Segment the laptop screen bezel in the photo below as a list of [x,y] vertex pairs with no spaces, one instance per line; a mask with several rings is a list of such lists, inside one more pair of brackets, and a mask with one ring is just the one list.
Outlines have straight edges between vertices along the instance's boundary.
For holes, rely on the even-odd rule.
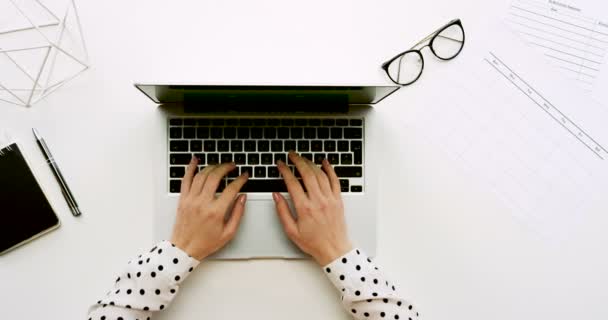
[[[235,84],[228,85],[222,84],[158,84],[134,83],[135,87],[155,103],[160,104],[181,104],[194,103],[198,104],[207,102],[211,96],[220,97],[224,100],[230,101],[234,100],[238,103],[248,103],[247,98],[252,95],[261,96],[256,103],[264,102],[264,95],[269,97],[280,96],[291,103],[301,101],[320,104],[326,103],[340,103],[348,105],[375,105],[398,90],[401,86],[391,85],[270,85]],[[187,98],[193,96],[197,98]]]

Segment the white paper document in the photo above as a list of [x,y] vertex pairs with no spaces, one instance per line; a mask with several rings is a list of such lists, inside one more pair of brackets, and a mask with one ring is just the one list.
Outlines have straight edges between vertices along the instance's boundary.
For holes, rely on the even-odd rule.
[[608,2],[604,1],[576,0],[513,0],[509,7],[505,18],[510,27],[520,35],[528,45],[540,51],[551,64],[557,67],[563,74],[577,82],[583,88],[592,92],[603,103],[608,102],[608,68],[606,58],[608,51]]
[[544,236],[560,238],[589,212],[607,189],[608,175],[608,127],[604,124],[608,116],[608,109],[598,103],[576,85],[562,79],[554,68],[546,66],[545,60],[528,53],[524,44],[503,26],[480,31],[467,29],[467,41],[461,55],[448,62],[437,61],[436,73],[427,75],[435,78],[423,85],[432,85],[438,94],[429,98],[426,107],[407,121],[450,155],[452,159],[496,192],[519,221]]

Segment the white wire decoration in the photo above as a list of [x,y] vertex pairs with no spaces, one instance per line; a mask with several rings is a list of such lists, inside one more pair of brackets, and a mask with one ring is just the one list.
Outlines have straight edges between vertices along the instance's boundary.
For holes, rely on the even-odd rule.
[[76,5],[75,0],[0,0],[0,101],[27,107],[33,105],[85,71],[89,68],[89,58]]

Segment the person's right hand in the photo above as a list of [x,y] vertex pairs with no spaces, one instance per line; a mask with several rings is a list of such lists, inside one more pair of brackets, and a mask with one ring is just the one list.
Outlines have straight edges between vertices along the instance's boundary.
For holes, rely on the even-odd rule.
[[278,168],[284,179],[297,213],[297,220],[292,216],[286,199],[279,193],[273,193],[279,218],[288,237],[303,251],[310,254],[322,267],[351,250],[352,246],[347,235],[341,191],[339,180],[335,172],[327,160],[323,161],[322,170],[309,160],[298,155],[291,151],[289,156],[302,177],[307,192],[305,193],[300,183],[283,161],[277,163]]

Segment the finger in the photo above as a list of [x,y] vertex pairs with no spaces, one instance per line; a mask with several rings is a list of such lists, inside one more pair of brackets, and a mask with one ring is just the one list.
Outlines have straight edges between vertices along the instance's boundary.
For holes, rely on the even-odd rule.
[[194,156],[193,156],[187,168],[181,184],[181,188],[180,190],[182,195],[186,195],[189,193],[196,170],[198,162],[198,158]]
[[195,176],[189,193],[195,196],[198,196],[201,192],[208,176],[210,172],[214,170],[216,166],[215,165],[211,165],[206,167],[201,171],[197,174]]
[[330,196],[328,195],[333,195],[328,176],[326,175],[324,171],[311,161],[307,158],[306,160],[308,164],[312,169],[315,173],[320,189],[323,195]]
[[292,199],[297,203],[308,198],[304,191],[300,183],[287,166],[284,162],[278,160],[277,165],[278,169],[282,176],[287,187],[287,189]]
[[249,172],[244,172],[246,173],[240,175],[237,179],[230,183],[225,189],[220,196],[218,200],[221,203],[225,204],[226,207],[228,207],[230,203],[236,196],[243,186],[248,180],[249,176]]
[[240,224],[241,219],[244,213],[245,206],[247,195],[242,193],[237,199],[233,207],[230,219],[226,223],[223,233],[225,238],[229,240],[233,238],[237,231]]
[[322,165],[323,170],[324,170],[328,177],[331,187],[332,191],[334,195],[339,196],[341,193],[341,186],[339,180],[335,171],[327,159],[324,159]]
[[296,222],[291,214],[291,211],[289,207],[285,198],[281,194],[277,193],[273,193],[273,197],[279,219],[287,236],[293,241],[298,235],[298,227]]
[[220,181],[231,171],[235,168],[235,163],[224,163],[214,168],[214,170],[210,172],[205,183],[201,194],[204,198],[209,199],[213,198],[218,188]]
[[320,188],[314,171],[306,161],[306,159],[300,156],[294,152],[290,152],[289,156],[291,160],[295,165],[301,176],[304,182],[304,186],[305,186],[308,193],[317,196],[321,194]]

